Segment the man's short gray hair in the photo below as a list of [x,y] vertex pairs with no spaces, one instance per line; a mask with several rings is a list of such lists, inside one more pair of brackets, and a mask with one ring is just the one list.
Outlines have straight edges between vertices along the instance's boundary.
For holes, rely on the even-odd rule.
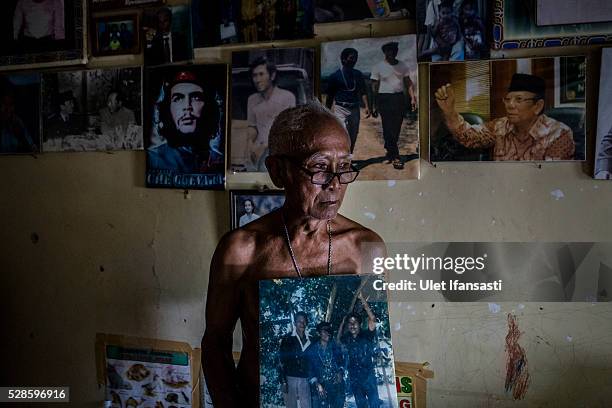
[[307,151],[309,147],[307,142],[309,138],[304,136],[318,132],[323,125],[332,121],[344,128],[344,125],[333,112],[324,106],[318,100],[314,99],[305,104],[287,109],[281,112],[275,119],[269,133],[268,144],[271,155],[291,155]]

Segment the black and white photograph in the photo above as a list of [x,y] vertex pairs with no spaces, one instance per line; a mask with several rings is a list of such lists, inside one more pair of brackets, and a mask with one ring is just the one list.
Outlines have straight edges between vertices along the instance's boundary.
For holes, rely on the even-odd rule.
[[257,219],[281,207],[284,203],[284,195],[282,191],[278,190],[266,190],[262,191],[254,190],[230,190],[230,197],[231,223],[231,229],[240,228]]
[[314,78],[314,48],[275,48],[236,52],[232,53],[232,76],[231,93],[232,97],[231,148],[231,170],[235,172],[266,172],[265,159],[268,154],[268,134],[274,120],[281,111],[305,103],[313,98]]
[[92,19],[94,32],[92,36],[92,55],[97,56],[132,54],[137,54],[140,50],[138,19],[138,14],[129,14],[125,15],[97,17]]
[[192,189],[225,189],[225,166],[226,126],[228,66],[224,64],[209,64],[207,65],[169,66],[150,68],[147,72],[147,94],[144,105],[147,128],[146,144],[147,158],[146,183],[147,187],[158,187]]
[[40,152],[40,74],[14,74],[12,75],[0,75],[0,154],[16,154],[35,153]]
[[602,52],[599,91],[598,115],[596,145],[595,160],[594,178],[608,180],[612,179],[612,73],[608,67],[612,67],[612,48],[604,48]]
[[143,150],[142,101],[142,69],[138,67],[99,70],[71,71],[43,74],[42,80],[43,152],[79,151]]
[[263,280],[259,282],[260,368],[260,406],[266,408],[287,407],[314,408],[322,407],[345,408],[364,408],[368,407],[385,408],[398,407],[395,379],[394,361],[386,292],[373,289],[373,281],[381,277],[374,275],[337,275],[316,277]]
[[72,63],[76,63],[84,57],[83,42],[83,5],[82,0],[3,0],[2,5],[2,13],[0,13],[0,66],[15,65],[46,64],[53,63],[57,65]]
[[431,64],[430,71],[430,157],[433,161],[585,161],[586,127],[586,104],[584,99],[586,62],[585,56],[499,60],[458,63]]
[[145,9],[142,22],[144,45],[144,57],[145,65],[157,65],[180,62],[193,59],[193,53],[191,35],[191,20],[189,7],[185,5],[179,5]]
[[317,0],[315,3],[315,23],[323,23],[370,19],[415,18],[415,2],[408,0]]
[[321,67],[320,84],[323,103],[344,123],[351,140],[352,166],[360,172],[361,180],[380,180],[415,179],[419,177],[418,99],[416,47],[416,35],[370,38],[323,43],[321,47]]
[[489,57],[491,36],[490,23],[488,19],[490,2],[483,0],[417,0],[418,55],[418,59],[425,62],[454,61],[486,59]]
[[224,44],[301,39],[314,37],[314,1],[278,0],[225,0],[221,1],[193,0],[191,4],[192,8],[194,40],[194,48],[217,46]]

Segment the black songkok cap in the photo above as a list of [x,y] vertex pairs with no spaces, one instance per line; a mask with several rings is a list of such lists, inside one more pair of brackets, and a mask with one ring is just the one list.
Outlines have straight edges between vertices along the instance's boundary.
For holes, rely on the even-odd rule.
[[541,98],[544,98],[545,92],[545,82],[543,78],[536,76],[525,74],[517,73],[513,75],[508,91],[509,92],[517,92],[524,91],[531,92],[537,95]]
[[383,51],[387,48],[398,48],[399,44],[398,42],[393,41],[391,42],[390,42],[383,44],[381,48]]

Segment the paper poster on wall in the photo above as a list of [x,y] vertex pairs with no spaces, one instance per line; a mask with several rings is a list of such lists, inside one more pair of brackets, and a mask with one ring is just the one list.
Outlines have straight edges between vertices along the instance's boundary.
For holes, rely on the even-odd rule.
[[265,159],[268,155],[268,139],[269,131],[276,116],[285,109],[303,104],[312,99],[314,84],[314,48],[275,48],[273,49],[259,49],[232,53],[232,75],[231,96],[232,104],[231,127],[231,170],[235,172],[266,172]]
[[98,334],[96,341],[96,349],[98,369],[98,382],[105,385],[105,397],[111,407],[116,408],[144,406],[149,407],[166,407],[173,406],[183,408],[200,407],[198,376],[199,368],[199,349],[193,350],[188,344],[168,341]]
[[79,71],[70,71],[42,74],[42,106],[43,144],[42,148],[44,152],[79,151],[143,150],[142,105],[142,69],[138,67]]
[[39,74],[13,74],[11,75],[0,75],[0,154],[21,154],[36,153],[40,151],[40,85],[41,79]]
[[191,189],[224,189],[225,181],[225,147],[227,96],[227,64],[211,64],[207,65],[168,66],[151,68],[147,71],[147,95],[144,106],[148,131],[146,137],[147,160],[146,183],[148,187],[161,187]]
[[353,155],[353,167],[361,172],[359,180],[400,179],[415,179],[419,177],[418,102],[416,48],[416,35],[371,38],[323,43],[321,47],[321,92],[322,100],[344,124],[351,140],[351,151]]
[[320,23],[372,19],[414,18],[415,12],[415,5],[414,1],[404,0],[333,0],[316,2],[315,7],[315,22]]
[[437,64],[430,65],[430,157],[432,161],[585,161],[586,73],[587,58],[579,56]]
[[259,291],[260,307],[260,407],[295,407],[297,401],[309,401],[300,406],[328,406],[353,408],[369,406],[398,408],[395,380],[393,355],[386,292],[374,290],[372,286],[374,275],[364,276],[335,275],[310,278],[282,279],[260,281]]
[[[612,22],[595,22],[584,24],[538,25],[537,14],[538,0],[495,0],[493,8],[493,48],[498,49],[533,48],[596,44],[612,42]],[[570,1],[567,7],[563,1],[563,7],[559,7],[559,2],[549,1],[549,5],[554,3],[552,11],[548,10],[544,15],[564,13],[578,2]],[[586,8],[581,0],[580,9]],[[573,17],[580,17],[579,12]],[[590,11],[597,13],[597,9]]]
[[84,51],[83,30],[84,26],[83,17],[83,0],[49,0],[43,1],[21,0],[3,0],[0,16],[0,66],[12,69],[20,68],[13,65],[28,65],[49,66],[75,64],[81,63],[85,58]]
[[485,59],[489,57],[491,40],[490,21],[491,2],[484,0],[443,1],[439,0],[417,0],[418,61],[456,61]]
[[612,179],[612,73],[608,67],[612,67],[612,48],[603,48],[602,53],[599,92],[598,117],[596,143],[595,164],[594,177],[597,179]]

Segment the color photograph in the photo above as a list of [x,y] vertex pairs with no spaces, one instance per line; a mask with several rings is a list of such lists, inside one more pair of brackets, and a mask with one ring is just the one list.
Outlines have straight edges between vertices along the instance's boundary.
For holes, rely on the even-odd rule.
[[488,59],[490,52],[490,22],[488,18],[490,10],[490,2],[483,0],[417,0],[418,55],[419,61],[454,61]]
[[[495,0],[493,7],[493,31],[494,35],[492,48],[499,49],[531,48],[552,47],[576,45],[598,44],[612,42],[612,22],[593,22],[582,24],[570,24],[538,25],[537,10],[543,15],[554,16],[558,10],[571,8],[571,4],[558,7],[558,2],[548,1],[544,4],[538,5],[538,0]],[[586,8],[582,1],[579,8]],[[545,13],[542,6],[547,6]],[[569,3],[577,3],[573,1]]]
[[606,179],[608,180],[612,178],[612,73],[608,67],[612,67],[612,48],[603,48],[602,53],[599,92],[598,116],[595,161],[595,172],[594,177],[597,179]]
[[315,2],[315,23],[322,23],[337,22],[354,20],[373,19],[415,18],[415,5],[414,1],[404,0],[319,0]]
[[145,65],[158,65],[191,60],[193,56],[189,7],[185,5],[169,7],[149,8],[144,10],[142,23],[144,40],[144,57]]
[[71,60],[76,63],[83,58],[83,5],[82,0],[3,0],[2,5],[2,12],[0,16],[0,66],[14,65],[56,63],[61,64]]
[[235,172],[266,172],[265,159],[268,155],[268,134],[274,120],[281,111],[305,103],[313,98],[314,78],[314,48],[276,48],[236,52],[232,53],[232,80],[231,91],[232,95],[231,138],[231,170]]
[[194,48],[217,46],[224,44],[300,39],[314,37],[314,1],[278,0],[226,0],[222,1],[192,0],[192,7],[194,42]]
[[278,191],[238,190],[231,190],[230,195],[231,225],[231,230],[242,227],[251,222],[267,214],[280,207],[284,204],[284,192],[277,190]]
[[434,161],[585,161],[586,108],[585,97],[585,75],[587,62],[585,57],[555,57],[548,58],[521,59],[439,64],[430,65],[430,159]]
[[208,65],[168,66],[149,69],[147,73],[147,94],[144,105],[147,134],[145,143],[147,155],[146,186],[151,187],[160,187],[190,189],[225,189],[225,154],[227,87],[227,64],[210,64]]
[[35,153],[40,152],[40,74],[32,74],[18,75],[0,75],[0,154],[14,154]]
[[346,275],[306,278],[265,280],[259,282],[260,350],[260,406],[265,408],[294,407],[308,408],[313,407],[360,408],[365,407],[388,408],[398,406],[395,379],[394,362],[386,292],[373,290],[372,281],[380,278],[374,275]]
[[137,14],[126,15],[107,17],[98,17],[93,19],[93,28],[95,32],[92,39],[92,54],[96,56],[131,54],[137,54],[140,50],[139,35],[138,18]]
[[360,180],[401,179],[418,179],[419,172],[418,105],[418,88],[416,52],[416,35],[371,38],[325,43],[321,44],[321,94],[323,103],[332,110],[343,123],[350,137],[354,168],[361,171]]
[[42,81],[43,127],[43,152],[82,151],[143,150],[142,108],[142,69],[139,67],[81,71],[68,71],[43,74]]

